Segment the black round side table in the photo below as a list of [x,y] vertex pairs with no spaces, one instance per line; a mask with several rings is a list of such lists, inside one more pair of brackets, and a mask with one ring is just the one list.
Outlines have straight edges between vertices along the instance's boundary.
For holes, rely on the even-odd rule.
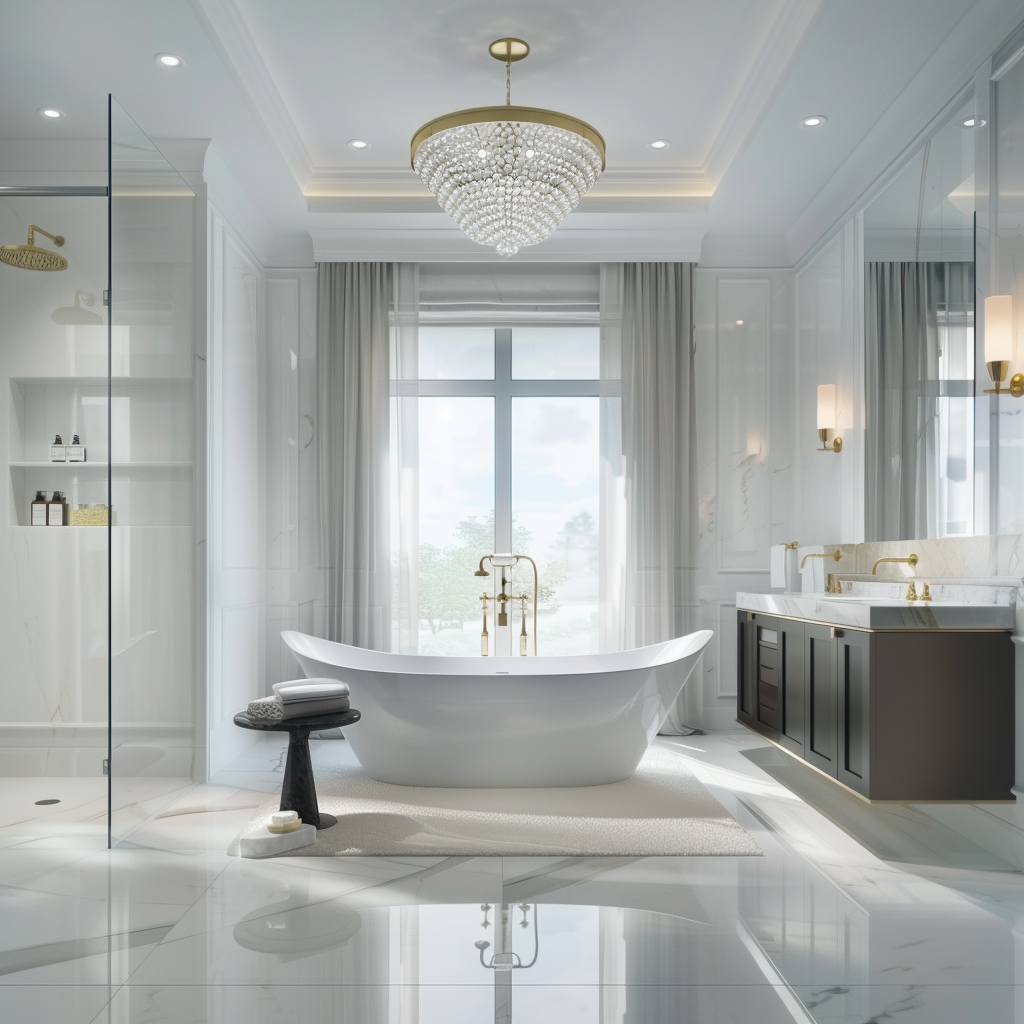
[[303,822],[314,825],[318,830],[332,827],[338,820],[332,815],[319,811],[308,742],[309,732],[347,726],[359,721],[361,716],[359,711],[352,709],[342,712],[279,720],[251,719],[244,710],[233,717],[237,726],[258,731],[280,731],[289,733],[289,742],[279,810],[295,810]]

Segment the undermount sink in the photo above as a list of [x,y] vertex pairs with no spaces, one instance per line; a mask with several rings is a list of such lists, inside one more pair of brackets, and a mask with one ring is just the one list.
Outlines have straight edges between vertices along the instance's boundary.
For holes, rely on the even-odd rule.
[[1010,630],[1014,627],[1015,611],[1011,588],[963,587],[964,598],[925,601],[855,594],[737,593],[736,609],[791,617],[831,625],[865,629],[897,629]]

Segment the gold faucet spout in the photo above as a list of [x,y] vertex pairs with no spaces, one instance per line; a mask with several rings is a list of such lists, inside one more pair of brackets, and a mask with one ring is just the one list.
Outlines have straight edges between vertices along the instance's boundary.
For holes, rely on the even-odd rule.
[[838,563],[842,557],[842,553],[838,549],[834,552],[824,553],[810,553],[804,556],[800,564],[800,568],[803,569],[808,559],[813,558],[831,558]]
[[878,566],[884,563],[895,563],[906,564],[913,568],[918,564],[919,559],[917,553],[912,553],[907,557],[883,557],[876,560],[873,565],[871,572],[872,575],[876,575]]

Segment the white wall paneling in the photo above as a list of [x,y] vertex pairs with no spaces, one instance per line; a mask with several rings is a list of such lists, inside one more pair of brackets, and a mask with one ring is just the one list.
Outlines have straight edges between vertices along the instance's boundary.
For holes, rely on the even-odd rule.
[[717,640],[705,653],[700,679],[692,679],[686,707],[688,722],[706,729],[735,729],[735,592],[767,589],[770,545],[793,539],[792,394],[793,353],[792,270],[698,269],[695,273],[695,325],[698,435],[698,494],[700,519],[699,592],[702,625],[715,631]]
[[[864,385],[862,232],[859,217],[843,226],[796,274],[796,371],[794,378],[796,492],[800,495],[795,538],[803,545],[860,542],[864,536]],[[816,407],[817,385],[836,384],[838,433],[843,438],[843,450],[840,454],[818,451]]]
[[717,698],[722,699],[735,700],[737,695],[737,675],[736,605],[734,601],[716,601],[717,611],[716,648],[718,672],[717,685]]
[[209,421],[209,597],[210,613],[209,690],[210,772],[215,772],[250,745],[253,737],[233,725],[232,716],[250,700],[263,695],[264,571],[264,461],[266,417],[262,384],[264,369],[263,337],[265,273],[215,208],[210,207],[210,270]]
[[770,374],[769,357],[771,310],[770,284],[768,280],[718,279],[717,284],[716,334],[717,338],[717,530],[718,572],[756,572],[768,569],[769,551],[770,498],[767,463],[770,444],[769,404]]
[[315,269],[269,269],[267,287],[266,403],[268,426],[265,468],[268,512],[266,527],[267,565],[267,623],[265,646],[264,684],[267,693],[272,683],[302,675],[293,656],[279,636],[283,628],[315,632],[313,606],[319,601],[321,581],[316,566],[316,532],[315,471],[313,438],[316,412],[316,273]]

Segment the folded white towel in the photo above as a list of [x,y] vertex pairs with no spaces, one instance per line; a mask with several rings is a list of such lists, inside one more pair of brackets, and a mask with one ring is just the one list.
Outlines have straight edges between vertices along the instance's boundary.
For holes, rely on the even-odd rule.
[[249,702],[247,709],[247,714],[251,719],[266,720],[281,720],[284,716],[284,708],[280,699],[275,695],[273,696],[259,699]]
[[342,695],[326,698],[295,701],[285,704],[278,695],[252,701],[248,704],[247,713],[251,719],[266,721],[279,721],[305,717],[328,715],[341,713],[349,710],[350,705],[348,696]]
[[346,683],[331,679],[321,678],[281,682],[273,685],[274,692],[285,705],[295,702],[343,698],[349,697],[349,687]]

